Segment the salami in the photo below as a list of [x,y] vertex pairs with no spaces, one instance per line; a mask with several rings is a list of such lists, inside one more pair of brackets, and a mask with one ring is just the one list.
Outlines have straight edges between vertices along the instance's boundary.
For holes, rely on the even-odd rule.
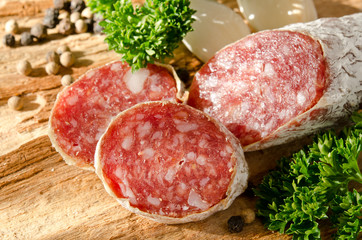
[[52,111],[49,122],[49,135],[54,147],[62,156],[67,163],[71,165],[75,165],[87,169],[94,170],[94,155],[97,142],[106,129],[112,117],[116,116],[120,112],[138,103],[148,101],[164,100],[177,101],[181,93],[180,82],[174,73],[174,77],[165,66],[149,64],[147,68],[141,69],[133,74],[128,64],[118,61],[116,61],[89,71],[79,78],[78,80],[58,94],[57,99]]
[[191,86],[188,104],[202,110],[220,121],[232,132],[237,136],[246,151],[258,150],[272,146],[282,144],[324,128],[334,125],[340,120],[345,118],[358,108],[362,97],[362,46],[360,40],[362,36],[362,13],[339,18],[329,18],[321,19],[308,23],[293,24],[281,29],[260,32],[246,37],[222,49],[197,72]]
[[108,193],[117,199],[121,205],[133,212],[156,221],[172,224],[201,220],[220,210],[228,208],[236,197],[247,187],[248,169],[240,143],[231,132],[218,122],[212,119],[204,113],[187,105],[165,101],[139,103],[133,107],[120,113],[111,123],[105,133],[98,142],[95,157],[95,164],[96,172],[102,181]]

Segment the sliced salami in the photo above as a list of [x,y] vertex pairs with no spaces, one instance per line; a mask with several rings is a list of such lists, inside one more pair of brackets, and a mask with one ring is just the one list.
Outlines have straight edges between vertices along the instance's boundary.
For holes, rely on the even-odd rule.
[[114,197],[126,208],[136,213],[159,222],[173,224],[201,220],[218,211],[228,208],[236,197],[247,187],[248,169],[240,143],[231,132],[218,122],[212,119],[204,113],[187,105],[163,101],[139,104],[121,113],[112,121],[107,130],[98,143],[96,152],[95,163],[96,172],[102,181],[108,193]]
[[119,61],[116,61],[89,71],[82,76],[70,86],[59,93],[51,114],[49,124],[49,136],[54,146],[68,164],[77,166],[91,170],[94,169],[94,155],[97,142],[106,129],[112,117],[116,116],[120,112],[138,103],[148,101],[164,100],[177,101],[179,96],[181,96],[180,82],[177,77],[171,69],[163,65],[156,65],[150,64],[147,68],[141,69],[134,73],[132,73],[131,69],[127,63],[123,63]]
[[360,42],[362,35],[362,13],[339,18],[326,18],[307,23],[294,24],[278,30],[264,31],[246,37],[222,49],[200,69],[192,82],[188,104],[202,110],[219,120],[240,139],[245,151],[257,150],[284,143],[312,133],[322,128],[332,126],[358,108],[362,97],[362,46]]

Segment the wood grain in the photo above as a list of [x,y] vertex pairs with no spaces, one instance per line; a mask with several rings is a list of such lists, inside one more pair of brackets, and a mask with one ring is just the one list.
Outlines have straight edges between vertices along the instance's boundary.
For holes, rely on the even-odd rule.
[[[46,41],[28,46],[18,46],[11,48],[0,45],[0,239],[246,239],[264,240],[269,239],[291,239],[290,236],[282,235],[265,230],[259,219],[245,227],[241,233],[230,234],[227,229],[227,220],[231,216],[240,214],[243,208],[254,208],[256,199],[250,194],[246,193],[237,198],[229,209],[218,213],[201,222],[178,225],[168,225],[156,223],[138,216],[127,211],[105,192],[101,182],[94,173],[66,165],[58,153],[52,147],[47,135],[47,121],[57,94],[62,88],[60,81],[62,75],[71,74],[75,79],[90,69],[120,58],[116,53],[107,50],[103,35],[81,34],[62,36],[54,29],[49,31],[49,36]],[[26,31],[37,22],[41,22],[45,9],[52,6],[52,0],[6,0],[0,2],[0,36],[4,35],[4,23],[11,18],[17,19],[22,31]],[[291,153],[310,141],[307,137],[301,141],[256,152],[247,153],[246,157],[250,167],[250,185],[258,184],[267,171],[275,166],[276,160]],[[58,75],[48,76],[44,70],[46,53],[64,44],[68,45],[77,57],[77,63],[71,68],[62,68]],[[362,11],[362,0],[314,0],[320,17],[336,17]],[[166,60],[176,68],[185,68],[190,74],[190,79],[203,64],[182,45],[175,51],[175,58]],[[16,63],[23,58],[30,60],[34,70],[30,76],[22,76],[16,73]],[[8,108],[6,102],[12,95],[21,95],[25,100],[24,110],[14,111]],[[238,11],[235,0],[222,0],[221,2]],[[323,238],[330,239],[331,231],[323,228]]]

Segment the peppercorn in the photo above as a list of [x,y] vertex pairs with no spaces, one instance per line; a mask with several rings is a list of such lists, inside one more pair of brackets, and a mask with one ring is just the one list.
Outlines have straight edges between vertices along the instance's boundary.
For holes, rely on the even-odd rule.
[[51,29],[55,28],[56,26],[59,22],[59,10],[57,9],[52,8],[48,8],[46,11],[45,16],[43,20],[43,24],[47,27]]
[[61,84],[64,86],[68,86],[75,80],[71,77],[73,76],[68,75],[64,75],[61,79]]
[[11,19],[12,20],[8,20],[5,24],[5,32],[8,33],[16,34],[19,30],[18,24],[15,20]]
[[6,34],[3,38],[3,44],[7,46],[11,47],[15,46],[15,37],[10,33],[8,34]]
[[93,19],[96,23],[98,21],[99,22],[104,20],[103,16],[100,14],[96,13],[93,15]]
[[56,64],[60,64],[60,59],[59,54],[54,51],[49,51],[46,55],[46,61],[49,62],[55,62]]
[[84,1],[82,0],[71,0],[71,2],[70,6],[71,12],[82,12],[85,8],[86,6]]
[[60,10],[64,10],[69,11],[70,9],[70,1],[68,0],[53,0],[53,2],[54,8]]
[[29,45],[33,43],[33,38],[31,34],[29,33],[31,32],[24,32],[21,34],[20,43],[21,45],[25,46]]
[[74,23],[78,20],[81,19],[81,14],[78,12],[74,12],[70,14],[70,20],[73,24]]
[[61,34],[65,35],[69,35],[74,33],[74,24],[68,19],[66,18],[61,20],[58,26],[58,32]]
[[70,52],[71,51],[69,47],[66,45],[62,45],[58,47],[56,51],[56,53],[58,53],[60,55],[64,53],[65,52]]
[[47,75],[54,75],[58,73],[60,68],[60,67],[57,63],[53,62],[49,62],[45,67],[45,71],[49,74]]
[[230,233],[237,233],[242,231],[244,225],[244,221],[242,217],[240,216],[232,216],[228,221],[228,229]]
[[80,19],[78,19],[75,23],[75,31],[78,33],[83,33],[87,32],[87,28],[88,26],[85,22],[84,20]]
[[30,32],[32,36],[39,40],[40,40],[46,37],[47,35],[47,30],[45,26],[43,24],[39,23],[37,24],[32,27]]
[[88,19],[92,19],[93,18],[93,14],[90,8],[91,7],[87,7],[81,12],[81,16]]
[[104,29],[103,27],[98,24],[101,22],[96,21],[95,23],[94,21],[93,28],[93,32],[96,34],[102,34]]
[[70,18],[70,16],[69,12],[63,11],[65,12],[60,13],[58,19],[61,20],[66,18]]
[[18,96],[13,96],[9,98],[7,103],[9,107],[10,108],[14,110],[21,110],[23,108],[24,102],[22,98]]
[[241,216],[243,217],[244,221],[245,224],[249,224],[253,222],[255,219],[255,212],[254,210],[250,208],[246,208],[241,211]]
[[75,61],[73,54],[70,52],[65,52],[63,53],[62,53],[60,57],[60,61],[61,65],[65,67],[69,67],[73,65]]
[[18,62],[17,66],[17,70],[19,74],[26,75],[26,76],[30,74],[32,71],[32,67],[30,63],[26,60],[22,60]]

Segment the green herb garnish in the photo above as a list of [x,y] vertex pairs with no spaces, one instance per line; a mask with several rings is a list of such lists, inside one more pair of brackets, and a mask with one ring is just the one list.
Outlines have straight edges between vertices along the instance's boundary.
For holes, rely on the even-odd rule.
[[191,25],[194,20],[191,16],[196,12],[190,8],[190,0],[146,0],[143,5],[134,7],[130,0],[89,0],[88,4],[94,12],[101,14],[105,20],[101,24],[106,34],[106,41],[111,49],[118,53],[123,54],[122,59],[132,66],[132,70],[136,70],[143,67],[146,67],[147,63],[152,63],[156,60],[162,60],[166,57],[173,57],[173,50],[177,48],[179,43],[192,28]]
[[322,239],[319,227],[320,220],[327,219],[332,222],[331,227],[336,228],[335,239],[357,239],[358,234],[362,231],[362,193],[348,187],[351,182],[358,185],[362,183],[362,175],[358,165],[358,157],[362,149],[362,113],[356,113],[351,117],[355,125],[344,129],[341,133],[337,134],[331,130],[322,135],[317,135],[313,144],[296,153],[290,158],[284,158],[279,161],[277,169],[269,173],[254,192],[259,198],[257,202],[258,215],[264,218],[266,227],[271,230],[293,235],[293,239]]

